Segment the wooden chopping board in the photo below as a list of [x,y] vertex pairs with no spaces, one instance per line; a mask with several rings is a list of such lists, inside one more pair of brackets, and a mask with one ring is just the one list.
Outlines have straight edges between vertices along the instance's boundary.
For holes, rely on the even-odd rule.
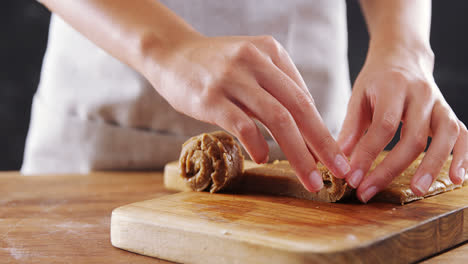
[[462,188],[401,206],[393,204],[381,203],[360,204],[356,203],[325,203],[282,197],[250,195],[215,194],[191,192],[183,192],[155,199],[131,204],[115,209],[112,214],[111,227],[111,241],[114,246],[141,254],[184,263],[318,263],[322,262],[335,263],[406,263],[416,261],[468,240],[468,188]]

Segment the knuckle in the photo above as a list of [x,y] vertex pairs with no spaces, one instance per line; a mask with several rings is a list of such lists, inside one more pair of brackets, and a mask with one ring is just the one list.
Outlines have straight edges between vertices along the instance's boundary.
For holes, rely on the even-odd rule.
[[246,41],[242,43],[238,49],[235,57],[237,61],[243,61],[250,58],[254,57],[258,55],[258,50],[254,44],[248,41]]
[[244,120],[246,121],[240,121],[234,122],[234,127],[233,127],[235,134],[239,136],[239,138],[245,139],[248,138],[252,138],[253,136],[256,132],[256,126],[253,121],[249,120]]
[[390,140],[394,137],[396,130],[396,129],[393,124],[386,123],[382,123],[378,131],[373,135],[377,138],[376,141],[381,142],[386,142]]
[[395,132],[398,128],[400,121],[396,114],[391,112],[386,112],[380,122],[380,126],[383,133],[382,134],[387,136],[386,138],[390,137],[394,137],[393,136]]
[[385,166],[381,168],[380,176],[383,182],[381,182],[385,185],[386,185],[390,184],[397,175],[396,171],[395,173],[391,168]]
[[298,92],[296,95],[296,104],[293,105],[294,109],[293,110],[294,112],[301,115],[301,116],[310,114],[311,107],[314,107],[315,102],[314,102],[312,97],[304,93]]
[[[460,131],[459,132],[460,142],[465,142],[466,148],[468,151],[468,140],[467,142],[468,136],[468,131],[466,127],[463,122],[460,121],[459,123],[459,127]],[[457,143],[458,145],[458,142]]]
[[259,40],[263,42],[263,43],[267,45],[276,46],[278,43],[274,37],[270,35],[261,35],[263,36],[259,36]]
[[460,128],[457,119],[456,121],[453,117],[449,117],[449,118],[446,123],[446,128],[450,134],[454,136],[454,137],[458,137],[458,136],[460,132]]
[[435,171],[442,166],[442,165],[446,160],[448,156],[449,155],[445,155],[439,151],[437,151],[426,155],[423,161],[424,165],[422,165],[430,171],[434,172]]
[[465,124],[461,121],[459,121],[459,124],[460,132],[464,132],[465,134],[467,132],[467,128]]
[[277,113],[276,112],[275,118],[278,124],[282,127],[286,127],[290,124],[292,119],[289,113],[285,110],[282,111]]
[[432,92],[433,92],[431,84],[428,81],[424,80],[416,80],[414,86],[416,86],[418,90],[418,96],[421,96],[425,98],[432,96]]
[[333,145],[334,141],[333,137],[330,135],[325,135],[318,139],[317,144],[320,150],[325,150],[330,149],[330,146]]
[[264,35],[259,37],[261,42],[267,49],[270,54],[270,56],[272,56],[276,58],[281,58],[285,52],[282,46],[273,36],[269,35]]
[[312,97],[304,93],[300,92],[299,91],[296,97],[298,104],[299,105],[303,107],[309,107],[313,105],[315,103]]
[[292,121],[292,118],[290,114],[287,110],[286,108],[281,105],[278,104],[271,107],[272,110],[270,114],[269,114],[271,123],[277,124],[281,127],[286,127],[290,125]]
[[366,163],[371,164],[376,158],[380,152],[380,150],[379,149],[373,148],[367,145],[361,145],[360,148],[359,154],[360,154],[363,161],[365,161],[362,163]]
[[423,152],[427,145],[427,137],[424,135],[416,135],[412,137],[411,140],[412,149],[413,149],[418,152]]
[[271,50],[276,51],[274,50],[279,50],[281,49],[281,45],[280,44],[273,36],[269,35],[263,35],[265,36],[260,36],[260,40],[262,43],[264,45],[270,49]]

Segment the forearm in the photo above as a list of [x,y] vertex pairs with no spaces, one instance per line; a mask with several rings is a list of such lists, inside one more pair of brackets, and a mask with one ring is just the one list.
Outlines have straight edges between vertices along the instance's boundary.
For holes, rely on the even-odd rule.
[[369,50],[379,50],[383,49],[392,50],[409,50],[412,52],[421,53],[431,57],[432,53],[429,42],[431,13],[431,1],[425,0],[393,0],[389,1],[385,0],[361,0],[360,2],[367,23],[370,36]]
[[136,1],[118,0],[78,0],[74,1],[54,0],[41,0],[43,4],[92,41],[115,57],[141,72],[144,71],[145,59],[150,52],[152,58],[162,58],[174,47],[186,39],[199,34],[194,29],[175,14],[156,0],[140,0]]

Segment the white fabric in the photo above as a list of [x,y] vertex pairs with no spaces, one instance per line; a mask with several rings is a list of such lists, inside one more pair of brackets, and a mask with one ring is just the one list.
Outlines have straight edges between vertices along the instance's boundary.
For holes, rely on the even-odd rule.
[[[126,169],[159,169],[167,162],[178,158],[181,143],[191,136],[219,128],[205,124],[176,112],[169,105],[142,76],[103,51],[73,29],[54,14],[51,19],[48,48],[44,59],[40,85],[34,98],[29,132],[27,139],[22,170],[23,174],[58,173],[85,173],[91,170]],[[244,0],[233,1],[223,0],[167,0],[162,2],[202,33],[209,36],[232,35],[273,35],[287,50],[303,76],[325,122],[333,135],[337,134],[343,120],[350,91],[348,71],[345,2],[340,0],[297,0],[293,1],[271,0],[256,1]],[[281,157],[281,153],[274,142],[270,140],[272,159]]]

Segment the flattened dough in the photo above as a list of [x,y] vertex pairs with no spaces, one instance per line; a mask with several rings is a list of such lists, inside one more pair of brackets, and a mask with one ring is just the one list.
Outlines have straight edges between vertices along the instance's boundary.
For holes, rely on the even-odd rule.
[[[452,159],[451,155],[444,164],[437,178],[432,185],[427,193],[423,197],[415,195],[410,188],[411,179],[419,166],[425,153],[422,153],[403,173],[393,180],[389,186],[378,194],[376,196],[374,200],[384,201],[394,203],[400,203],[402,204],[417,200],[462,187],[468,184],[468,175],[466,175],[463,184],[457,185],[452,183],[449,177],[449,170]],[[388,152],[382,152],[378,157],[371,168],[372,170],[384,159]]]
[[339,179],[333,176],[329,170],[324,166],[319,163],[318,168],[322,176],[324,183],[324,187],[319,192],[315,193],[308,192],[302,185],[288,161],[283,160],[274,162],[269,164],[259,165],[256,166],[252,164],[245,170],[243,179],[242,189],[238,192],[257,193],[270,194],[293,197],[317,201],[331,202],[335,202],[339,200],[351,196],[352,190],[344,179]]
[[[217,192],[223,190],[240,193],[257,193],[286,196],[318,201],[333,202],[345,199],[354,193],[345,180],[335,178],[327,168],[319,163],[318,167],[324,181],[324,188],[317,193],[310,193],[302,185],[288,161],[277,161],[268,164],[258,165],[250,161],[244,161],[240,148],[233,138],[225,132],[220,131],[209,134],[204,134],[190,139],[184,144],[179,162],[168,163],[165,168],[164,181],[166,188],[179,191],[187,191],[191,190]],[[452,157],[450,156],[445,163],[439,175],[424,197],[416,196],[410,188],[411,179],[424,156],[424,152],[400,175],[385,189],[375,196],[372,200],[403,204],[462,187],[462,185],[455,185],[450,181],[448,173]],[[371,172],[385,157],[388,152],[382,152],[371,167]],[[464,185],[468,185],[468,175],[465,175]]]

